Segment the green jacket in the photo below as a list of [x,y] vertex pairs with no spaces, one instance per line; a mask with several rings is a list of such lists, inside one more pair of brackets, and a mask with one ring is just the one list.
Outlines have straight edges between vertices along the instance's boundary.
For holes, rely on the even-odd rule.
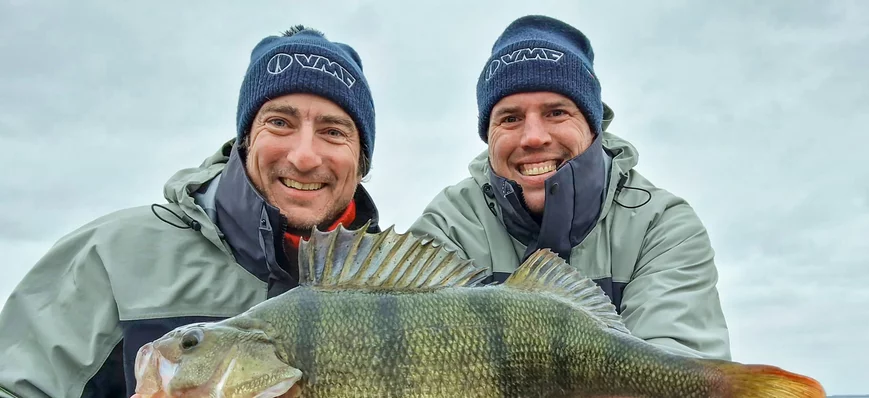
[[[238,314],[276,294],[270,286],[278,286],[263,260],[239,261],[245,257],[274,257],[276,253],[264,253],[258,245],[244,249],[242,244],[230,245],[229,231],[237,230],[235,242],[261,242],[261,212],[277,211],[260,202],[239,165],[230,141],[199,167],[180,170],[164,186],[165,208],[145,206],[118,211],[90,222],[60,239],[25,276],[9,297],[0,314],[0,397],[130,397],[134,386],[133,363],[138,348],[178,326],[194,322],[224,319]],[[367,211],[376,229],[376,210],[361,185],[357,191],[357,207]],[[218,190],[221,186],[229,188],[228,200],[240,202],[220,205]],[[248,209],[251,213],[232,217],[233,208]],[[282,237],[284,233],[276,228],[270,236]],[[243,225],[248,218],[254,227]]]
[[[611,133],[604,131],[601,142],[608,167],[601,211],[596,223],[581,242],[569,249],[569,263],[599,284],[612,299],[632,333],[650,343],[672,352],[688,356],[730,359],[729,336],[716,285],[718,279],[713,250],[706,230],[690,205],[683,199],[653,184],[634,169],[638,160],[637,151],[631,144]],[[503,219],[503,208],[485,191],[490,189],[488,153],[484,151],[469,164],[470,177],[444,189],[428,204],[423,213],[408,229],[415,234],[427,234],[468,258],[490,269],[495,279],[502,280],[517,268],[523,258],[526,246],[508,232]],[[608,109],[606,125],[612,120],[612,111]]]

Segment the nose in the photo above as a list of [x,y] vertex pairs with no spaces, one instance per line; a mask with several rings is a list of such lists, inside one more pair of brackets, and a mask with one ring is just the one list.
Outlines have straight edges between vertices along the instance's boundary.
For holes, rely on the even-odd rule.
[[287,154],[287,159],[295,168],[301,172],[307,172],[315,169],[322,164],[322,157],[318,154],[315,141],[316,137],[312,126],[307,125],[303,125],[301,129],[295,135],[296,139],[293,142]]
[[520,144],[524,147],[528,147],[537,148],[545,146],[551,142],[551,135],[550,135],[547,127],[539,115],[532,115],[527,116],[523,127],[522,138]]

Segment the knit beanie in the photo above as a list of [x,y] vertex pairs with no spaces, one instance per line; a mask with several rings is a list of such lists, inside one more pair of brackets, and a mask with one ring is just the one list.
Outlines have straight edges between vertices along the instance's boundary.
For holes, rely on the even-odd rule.
[[321,32],[298,26],[281,36],[270,36],[262,39],[252,51],[249,65],[240,89],[237,114],[237,139],[240,143],[249,131],[254,118],[261,106],[270,99],[293,93],[306,93],[321,96],[334,102],[350,115],[359,130],[363,150],[370,162],[373,154],[375,138],[375,110],[369,87],[363,74],[361,59],[353,48],[345,44],[327,40]]
[[593,72],[593,49],[585,35],[575,28],[561,21],[545,16],[532,15],[519,18],[511,23],[494,43],[492,53],[479,77],[477,85],[477,99],[479,115],[479,136],[488,144],[488,130],[492,108],[502,98],[516,93],[542,91],[553,92],[569,97],[583,113],[592,131],[596,136],[601,130],[603,108],[600,85]]

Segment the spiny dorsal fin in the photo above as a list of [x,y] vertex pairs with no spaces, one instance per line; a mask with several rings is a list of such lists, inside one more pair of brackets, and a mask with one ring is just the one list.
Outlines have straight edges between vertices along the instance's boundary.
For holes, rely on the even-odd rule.
[[426,289],[460,286],[474,286],[486,277],[486,269],[477,266],[470,261],[460,258],[456,253],[436,244],[429,237],[416,237],[411,233],[399,234],[394,231],[394,225],[379,233],[368,233],[369,222],[356,230],[347,230],[342,225],[330,232],[322,232],[315,228],[309,240],[300,241],[299,256],[300,285],[350,289],[376,289],[399,290]]
[[504,283],[504,286],[520,290],[552,293],[588,313],[592,318],[613,329],[630,334],[609,298],[599,286],[589,278],[583,276],[560,257],[548,249],[536,250]]

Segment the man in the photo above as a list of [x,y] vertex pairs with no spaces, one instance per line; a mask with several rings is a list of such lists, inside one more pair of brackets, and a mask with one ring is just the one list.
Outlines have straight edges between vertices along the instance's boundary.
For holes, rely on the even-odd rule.
[[265,37],[255,48],[239,94],[237,135],[199,167],[179,171],[165,185],[164,194],[169,203],[123,210],[98,219],[65,236],[36,264],[10,296],[0,316],[0,397],[89,397],[132,396],[135,383],[133,365],[138,348],[181,324],[229,318],[297,285],[297,242],[314,226],[331,230],[339,224],[356,229],[371,221],[369,232],[379,232],[377,208],[360,183],[368,170],[374,148],[375,128],[373,102],[358,54],[349,46],[327,40],[321,33],[299,26],[280,36]]
[[730,359],[728,332],[716,289],[717,275],[707,231],[686,201],[654,185],[636,171],[637,150],[626,141],[604,130],[613,119],[613,111],[601,102],[601,88],[593,69],[593,50],[587,38],[574,27],[546,16],[527,16],[512,22],[494,44],[492,53],[478,79],[479,135],[489,147],[469,164],[470,177],[444,189],[431,201],[409,230],[417,234],[427,234],[492,271],[492,281],[504,281],[533,251],[547,247],[596,282],[610,298],[632,333],[648,342],[675,353],[691,356]]

